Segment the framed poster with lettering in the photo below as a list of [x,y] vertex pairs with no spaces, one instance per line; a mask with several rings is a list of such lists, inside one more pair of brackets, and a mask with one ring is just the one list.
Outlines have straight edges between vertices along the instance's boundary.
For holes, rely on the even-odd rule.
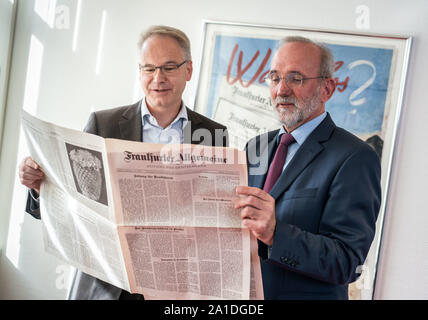
[[335,71],[336,91],[326,105],[326,109],[336,124],[355,134],[374,148],[381,158],[382,163],[382,205],[377,224],[376,235],[365,264],[355,271],[362,274],[357,282],[350,286],[350,299],[371,299],[373,295],[373,286],[375,282],[377,260],[387,199],[389,178],[394,148],[402,104],[411,45],[411,37],[377,35],[302,29],[273,26],[254,25],[206,21],[204,25],[204,34],[198,86],[194,105],[195,110],[227,126],[230,139],[230,146],[242,149],[250,138],[270,130],[278,129],[281,125],[277,118],[271,102],[269,88],[263,79],[269,71],[271,59],[277,47],[279,40],[287,36],[303,36],[326,45],[332,50],[335,61]]

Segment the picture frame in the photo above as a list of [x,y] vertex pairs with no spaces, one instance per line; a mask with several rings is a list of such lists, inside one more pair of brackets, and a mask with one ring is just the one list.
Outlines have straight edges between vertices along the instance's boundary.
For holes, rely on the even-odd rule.
[[269,70],[271,60],[280,39],[289,36],[302,36],[324,44],[332,50],[335,60],[335,71],[336,91],[326,105],[326,110],[338,126],[346,129],[371,145],[381,158],[382,175],[381,179],[382,191],[382,202],[376,226],[376,234],[365,263],[355,272],[362,273],[358,280],[350,285],[349,294],[350,299],[373,299],[376,276],[376,268],[380,250],[383,226],[387,208],[390,177],[402,106],[412,41],[412,37],[355,33],[337,31],[212,21],[206,20],[204,24],[198,86],[195,95],[194,110],[228,126],[230,146],[242,149],[250,138],[281,126],[272,107],[269,90],[263,79]]

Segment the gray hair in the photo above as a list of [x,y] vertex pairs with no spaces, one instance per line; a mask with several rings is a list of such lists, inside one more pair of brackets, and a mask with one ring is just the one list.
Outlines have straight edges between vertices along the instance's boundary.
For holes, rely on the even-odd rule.
[[307,38],[300,36],[289,36],[280,40],[278,45],[278,49],[284,45],[284,44],[293,42],[306,43],[312,44],[320,49],[321,57],[320,65],[319,76],[327,77],[328,78],[332,78],[334,73],[334,58],[332,52],[325,44],[313,41]]
[[180,30],[175,28],[163,25],[156,25],[150,27],[146,30],[141,33],[139,38],[138,45],[140,51],[145,41],[149,38],[153,36],[167,36],[175,39],[178,43],[183,52],[184,59],[191,61],[191,54],[190,41],[186,34]]

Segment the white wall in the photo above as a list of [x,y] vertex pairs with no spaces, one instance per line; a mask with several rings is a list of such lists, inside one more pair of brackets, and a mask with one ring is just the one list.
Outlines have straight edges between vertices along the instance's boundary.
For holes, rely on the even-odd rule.
[[0,148],[2,138],[3,124],[5,108],[8,77],[7,78],[8,72],[9,61],[12,45],[13,31],[14,23],[13,25],[14,13],[14,0],[0,0]]
[[[428,299],[428,236],[425,232],[428,221],[424,201],[428,187],[427,147],[428,133],[425,129],[428,118],[424,88],[426,83],[425,58],[428,54],[428,2],[421,0],[404,1],[393,0],[364,1],[358,0],[305,1],[273,0],[267,2],[251,0],[183,1],[167,0],[158,2],[145,0],[83,0],[77,51],[72,51],[77,0],[57,0],[57,5],[70,9],[70,29],[51,29],[34,11],[34,0],[19,1],[17,24],[3,144],[0,156],[0,226],[9,226],[7,249],[0,259],[0,298],[37,299],[64,298],[67,290],[61,288],[63,272],[60,262],[42,251],[40,224],[28,215],[23,214],[25,189],[17,183],[16,164],[26,152],[17,146],[19,139],[19,113],[25,99],[26,82],[31,36],[35,36],[43,47],[43,59],[40,76],[40,90],[38,96],[27,92],[26,109],[34,108],[35,113],[42,118],[70,128],[82,129],[92,108],[98,109],[135,102],[136,58],[136,42],[139,31],[153,24],[168,24],[184,30],[190,36],[195,69],[194,78],[185,91],[185,102],[191,104],[195,93],[201,45],[203,19],[360,32],[356,27],[356,7],[363,4],[370,8],[370,32],[414,36],[414,43],[392,175],[390,197],[387,210],[375,295],[376,299]],[[106,10],[106,28],[104,48],[99,76],[95,74],[102,11]],[[4,240],[7,234],[0,234],[0,240]]]

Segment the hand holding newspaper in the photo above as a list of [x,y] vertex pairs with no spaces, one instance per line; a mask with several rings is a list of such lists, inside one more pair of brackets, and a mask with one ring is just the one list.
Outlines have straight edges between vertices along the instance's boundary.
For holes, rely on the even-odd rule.
[[144,294],[146,299],[263,299],[263,292],[256,240],[247,229],[242,227],[239,211],[233,208],[236,186],[247,185],[247,170],[245,152],[230,148],[210,147],[195,145],[163,145],[104,138],[94,135],[60,127],[37,119],[24,111],[21,119],[31,156],[40,165],[47,177],[41,187],[40,205],[46,251],[53,254],[86,273],[133,293]]

